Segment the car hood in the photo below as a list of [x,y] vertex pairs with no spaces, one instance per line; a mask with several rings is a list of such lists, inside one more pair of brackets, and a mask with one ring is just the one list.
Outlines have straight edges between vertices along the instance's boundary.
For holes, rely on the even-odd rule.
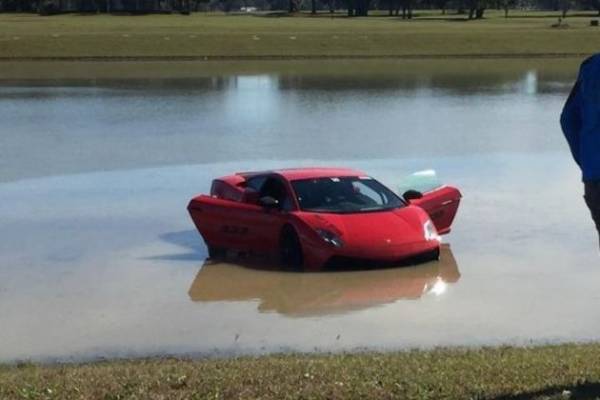
[[315,229],[326,229],[339,235],[346,245],[358,247],[374,247],[396,245],[424,241],[424,235],[423,224],[429,219],[424,211],[417,207],[409,206],[388,211],[346,214],[310,213],[305,220]]

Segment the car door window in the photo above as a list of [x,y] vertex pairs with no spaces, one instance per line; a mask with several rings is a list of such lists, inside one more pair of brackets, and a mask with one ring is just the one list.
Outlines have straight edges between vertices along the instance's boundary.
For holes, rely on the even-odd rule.
[[265,182],[267,178],[267,176],[262,175],[260,176],[255,176],[251,178],[246,181],[246,187],[254,190],[258,193]]
[[260,197],[264,197],[268,196],[276,199],[279,203],[281,209],[285,211],[289,211],[293,209],[293,205],[292,198],[289,193],[286,186],[282,181],[278,179],[273,177],[268,177],[264,182],[260,189]]

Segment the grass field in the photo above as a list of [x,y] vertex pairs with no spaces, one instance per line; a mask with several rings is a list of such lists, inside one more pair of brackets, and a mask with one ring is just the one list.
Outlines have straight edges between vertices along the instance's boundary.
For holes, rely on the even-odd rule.
[[143,59],[180,59],[259,58],[414,57],[500,56],[504,57],[527,56],[533,57],[574,55],[580,56],[597,51],[600,38],[600,28],[588,26],[594,14],[574,16],[567,19],[569,27],[564,29],[551,28],[559,13],[514,13],[506,20],[500,11],[489,11],[484,20],[466,21],[463,16],[450,15],[443,18],[438,12],[417,12],[417,19],[406,21],[382,14],[364,18],[347,18],[339,15],[332,19],[326,13],[314,18],[306,15],[296,17],[210,14],[125,16],[71,14],[48,17],[23,14],[0,14],[0,60],[49,58],[82,59],[88,58]]
[[31,364],[12,366],[0,366],[0,399],[251,399],[255,398],[272,399],[390,399],[592,399],[600,397],[600,344],[588,344],[522,348],[497,348],[493,349],[416,351],[384,354],[321,355],[283,355],[252,358],[189,360],[168,359],[100,362],[91,364],[38,366]]

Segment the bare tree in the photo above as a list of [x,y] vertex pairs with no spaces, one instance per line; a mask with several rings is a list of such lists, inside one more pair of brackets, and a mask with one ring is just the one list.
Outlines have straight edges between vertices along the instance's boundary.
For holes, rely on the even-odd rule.
[[402,8],[402,19],[412,19],[413,14],[412,13],[412,0],[401,0]]
[[294,13],[299,12],[301,3],[301,0],[290,0],[289,3],[289,13]]
[[370,0],[356,0],[356,4],[355,15],[358,16],[368,16],[368,12],[370,4]]
[[448,0],[436,0],[435,3],[436,6],[442,11],[442,15],[445,15],[446,13],[446,6],[448,2]]
[[560,0],[560,5],[562,18],[566,18],[568,12],[570,8],[571,4],[570,0]]
[[348,16],[368,16],[368,11],[370,4],[370,0],[347,0],[348,8]]
[[388,0],[388,12],[389,16],[393,16],[395,11],[397,12],[397,8],[396,6],[398,2],[397,0]]
[[469,9],[469,13],[468,18],[469,20],[474,19],[479,19],[483,18],[486,7],[486,0],[468,0],[467,2]]

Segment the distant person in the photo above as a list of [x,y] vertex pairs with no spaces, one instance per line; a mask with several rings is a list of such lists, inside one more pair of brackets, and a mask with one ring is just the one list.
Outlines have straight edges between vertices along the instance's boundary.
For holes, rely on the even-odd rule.
[[584,197],[597,229],[600,235],[600,54],[596,54],[582,63],[577,80],[567,100],[562,112],[560,120],[563,132],[569,145],[574,159],[582,171],[582,175],[585,191]]

